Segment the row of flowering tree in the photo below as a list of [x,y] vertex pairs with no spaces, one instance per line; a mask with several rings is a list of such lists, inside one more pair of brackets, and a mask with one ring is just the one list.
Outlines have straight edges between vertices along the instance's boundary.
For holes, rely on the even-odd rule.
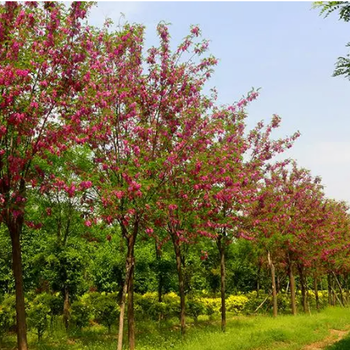
[[[309,171],[298,168],[296,163],[292,162],[289,166],[276,164],[276,166],[270,168],[260,188],[258,199],[252,207],[249,214],[248,235],[259,247],[263,247],[267,255],[267,260],[271,270],[273,305],[273,314],[277,316],[277,296],[275,276],[275,263],[289,275],[292,314],[296,314],[296,303],[295,274],[298,274],[302,296],[302,303],[304,312],[308,311],[306,275],[314,278],[314,288],[317,308],[319,307],[318,292],[318,278],[326,272],[333,274],[338,271],[347,272],[349,229],[349,219],[348,208],[344,203],[340,203],[326,199],[323,190],[319,177],[312,177]],[[341,263],[342,268],[338,269]]]
[[[271,135],[281,122],[276,115],[266,127],[261,121],[253,130],[246,130],[247,105],[259,95],[254,90],[234,105],[219,107],[215,105],[215,95],[205,96],[203,89],[218,61],[207,53],[208,42],[200,39],[200,28],[194,27],[173,52],[170,48],[170,36],[166,24],[159,24],[157,28],[160,44],[144,52],[144,27],[140,25],[126,25],[113,32],[106,26],[101,29],[91,27],[83,23],[90,5],[76,1],[67,7],[63,4],[48,2],[41,4],[33,2],[22,4],[12,2],[0,5],[0,83],[2,93],[0,97],[0,188],[1,222],[7,226],[12,242],[13,271],[16,283],[16,302],[18,346],[20,350],[28,349],[27,341],[20,241],[23,227],[26,223],[26,208],[29,191],[38,191],[49,199],[45,214],[51,216],[51,208],[63,201],[69,203],[68,210],[79,207],[87,227],[102,223],[116,233],[120,233],[126,245],[125,273],[120,306],[118,350],[122,349],[126,301],[129,349],[135,349],[134,283],[136,242],[142,235],[154,238],[158,249],[168,240],[173,244],[179,283],[181,332],[185,333],[184,247],[205,238],[215,242],[220,256],[222,330],[226,325],[225,288],[225,261],[227,246],[239,237],[250,239],[266,250],[271,270],[273,294],[276,298],[274,271],[276,263],[285,263],[290,277],[293,311],[295,307],[294,272],[298,272],[305,301],[305,274],[313,272],[316,276],[320,265],[332,272],[337,272],[330,265],[334,262],[339,270],[346,269],[344,243],[348,237],[348,218],[345,207],[325,200],[318,180],[294,164],[289,174],[287,161],[271,165],[271,159],[291,146],[299,134],[276,140]],[[68,215],[64,230],[60,228],[57,233],[62,250],[74,219]],[[64,284],[66,319],[69,307],[69,286]],[[84,161],[68,157],[72,153],[80,156]]]

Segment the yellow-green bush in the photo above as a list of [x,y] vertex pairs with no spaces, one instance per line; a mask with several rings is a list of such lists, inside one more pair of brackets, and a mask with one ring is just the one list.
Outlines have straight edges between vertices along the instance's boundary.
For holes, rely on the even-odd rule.
[[246,295],[230,295],[226,300],[226,307],[227,311],[235,313],[237,315],[243,314],[242,313],[249,299],[248,298]]
[[212,316],[213,314],[220,313],[221,305],[221,299],[219,298],[201,298],[202,301],[205,307],[206,313],[207,315]]

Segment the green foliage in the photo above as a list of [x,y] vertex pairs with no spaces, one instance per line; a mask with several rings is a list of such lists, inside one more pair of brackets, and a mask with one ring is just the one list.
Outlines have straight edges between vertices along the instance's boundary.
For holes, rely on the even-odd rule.
[[53,318],[61,313],[62,309],[62,300],[59,296],[46,293],[41,293],[36,296],[29,304],[28,315],[28,325],[30,329],[35,329],[39,340],[41,339],[44,333],[48,329],[49,320],[53,321]]
[[70,294],[73,298],[77,294],[82,294],[87,288],[86,282],[84,278],[85,257],[81,250],[83,248],[81,243],[76,242],[65,247],[57,246],[55,245],[50,255],[46,257],[47,266],[46,275],[51,284],[53,291],[62,292],[62,294],[66,286],[68,289]]
[[172,317],[176,317],[179,315],[180,311],[180,298],[176,293],[172,292],[171,292],[164,295],[162,300],[166,305],[166,316],[170,318]]
[[70,322],[76,327],[80,330],[89,324],[90,315],[91,311],[91,306],[89,305],[84,301],[80,300],[77,300],[72,303],[70,313]]
[[[313,7],[320,9],[320,14],[325,16],[323,17],[327,17],[334,12],[338,12],[339,19],[349,23],[350,19],[350,3],[341,1],[331,1],[327,2],[321,1],[317,1],[319,2],[314,2]],[[342,75],[349,79],[350,79],[350,54],[347,54],[346,57],[338,57],[338,61],[336,63],[336,67],[333,76],[337,76]],[[345,46],[350,47],[350,42]]]
[[219,298],[202,298],[202,302],[204,303],[206,312],[207,315],[211,316],[220,312],[221,306],[221,299]]
[[10,293],[14,291],[14,279],[12,274],[11,263],[11,243],[9,235],[4,225],[0,225],[0,298],[3,293]]
[[16,311],[15,306],[16,300],[15,295],[6,295],[0,306],[1,312],[0,321],[3,326],[0,328],[4,328],[4,332],[11,330],[10,329],[15,327],[16,323]]
[[350,4],[349,2],[341,1],[330,1],[326,2],[322,1],[318,1],[313,3],[313,7],[316,8],[320,8],[320,14],[325,16],[323,17],[328,17],[329,15],[335,11],[338,12],[340,21],[341,20],[345,20],[343,21],[348,22],[350,21]]
[[39,340],[41,339],[44,332],[47,328],[50,315],[50,311],[51,311],[48,305],[37,300],[33,300],[35,301],[29,304],[29,309],[27,315],[28,315],[27,319],[28,325],[30,329],[35,329],[37,333],[38,337],[38,341]]
[[200,315],[202,315],[206,314],[206,310],[205,305],[201,299],[199,298],[188,298],[186,302],[186,314],[194,318],[195,322],[197,322]]
[[0,339],[1,339],[3,335],[16,325],[15,299],[15,295],[7,295],[4,299],[0,305]]
[[[99,292],[105,292],[109,293],[113,292],[120,291],[121,287],[123,284],[123,272],[125,263],[123,258],[123,254],[117,254],[115,253],[121,250],[120,243],[120,236],[115,233],[103,232],[104,236],[104,242],[99,243],[98,249],[94,250],[94,255],[89,267],[89,271],[91,276],[92,282]],[[112,238],[110,242],[105,239],[107,233],[111,234]]]
[[105,325],[108,329],[109,333],[112,325],[116,323],[120,312],[120,309],[117,302],[117,295],[114,293],[107,294],[102,292],[94,301],[93,307],[95,319],[98,323]]
[[249,300],[247,296],[245,295],[230,295],[226,300],[226,305],[227,311],[232,312],[237,315],[241,315],[242,314],[246,304],[248,301]]

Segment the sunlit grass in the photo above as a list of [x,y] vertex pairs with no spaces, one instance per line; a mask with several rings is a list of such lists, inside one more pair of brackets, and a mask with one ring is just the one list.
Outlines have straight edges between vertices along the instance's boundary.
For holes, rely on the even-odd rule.
[[[232,317],[228,320],[226,333],[220,332],[220,324],[218,319],[212,320],[202,317],[196,325],[189,319],[187,333],[184,339],[181,339],[179,330],[176,319],[161,323],[146,321],[140,321],[137,325],[137,350],[158,350],[162,349],[185,350],[244,350],[253,349],[266,350],[270,349],[279,350],[285,349],[294,350],[300,349],[305,345],[321,340],[328,336],[330,329],[343,329],[350,324],[350,314],[349,309],[329,308],[317,314],[309,315],[302,314],[294,316],[281,315],[275,319],[269,316],[243,317]],[[95,350],[111,350],[116,348],[116,338],[117,328],[113,327],[110,335],[104,326],[95,325],[86,328],[81,331],[70,331],[68,335],[58,321],[52,332],[47,332],[39,344],[34,333],[29,333],[30,348],[37,350],[80,350],[84,349]],[[6,338],[0,348],[5,350],[15,348],[15,334]],[[350,347],[331,347],[330,350],[336,350],[349,349]]]

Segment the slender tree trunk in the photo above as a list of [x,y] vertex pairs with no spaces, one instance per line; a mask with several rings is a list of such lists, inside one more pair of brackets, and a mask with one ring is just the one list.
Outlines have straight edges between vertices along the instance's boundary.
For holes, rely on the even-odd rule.
[[15,281],[16,303],[17,336],[18,350],[28,350],[27,335],[27,331],[26,318],[24,296],[23,280],[22,267],[22,261],[21,250],[20,237],[22,232],[23,222],[23,217],[21,218],[14,219],[8,226],[10,232],[12,244],[12,263],[13,273]]
[[256,285],[257,298],[259,298],[260,286],[260,277],[261,269],[261,265],[259,262],[257,274]]
[[181,335],[184,336],[186,331],[185,326],[185,298],[184,281],[182,267],[181,250],[179,245],[176,239],[175,235],[172,234],[172,239],[175,252],[176,260],[176,264],[178,276],[179,285],[180,307],[180,317]]
[[308,312],[307,299],[306,287],[305,282],[305,277],[303,273],[303,269],[302,266],[299,265],[298,267],[299,273],[300,281],[302,296],[303,311],[306,313]]
[[134,314],[133,291],[133,280],[135,260],[134,255],[134,249],[138,232],[138,221],[136,221],[133,228],[133,231],[129,236],[125,227],[121,226],[123,235],[127,242],[128,249],[127,253],[126,262],[126,268],[125,279],[123,287],[120,308],[119,324],[118,341],[117,350],[122,350],[123,342],[124,320],[126,299],[126,295],[128,292],[128,336],[129,346],[130,350],[135,350],[135,325]]
[[225,290],[225,279],[226,275],[225,266],[225,246],[222,241],[222,236],[217,237],[217,243],[219,251],[220,257],[220,261],[221,281],[221,285],[220,283],[221,291],[221,328],[224,333],[226,329],[226,311]]
[[156,254],[156,259],[158,263],[157,265],[158,265],[158,302],[162,302],[162,293],[163,281],[163,277],[162,272],[160,268],[161,256],[160,250],[158,249],[157,244],[155,244]]
[[64,288],[64,297],[63,314],[63,321],[66,331],[68,330],[69,322],[69,305],[70,307],[69,298],[69,290],[67,284]]
[[276,276],[276,293],[279,294],[280,290],[280,283],[281,285],[280,281],[280,277],[278,276]]
[[290,264],[289,269],[289,275],[290,287],[291,299],[291,303],[292,315],[296,315],[297,314],[296,303],[296,292],[295,281],[295,277],[293,273],[293,266],[294,265]]
[[277,317],[278,309],[277,299],[276,284],[275,271],[275,267],[272,261],[270,251],[268,251],[268,262],[270,267],[272,284],[272,289],[273,307],[273,316],[276,317]]
[[318,280],[316,274],[314,277],[314,290],[315,296],[316,308],[318,312],[320,308],[319,302],[318,285]]
[[341,303],[343,307],[344,305],[344,299],[343,290],[339,280],[334,272],[333,271],[334,278],[337,283],[338,287],[339,287],[340,297]]
[[129,348],[130,350],[134,350],[135,348],[135,327],[134,306],[134,268],[135,264],[134,251],[134,245],[133,243],[132,248],[128,246],[128,250],[131,249],[132,251],[130,258],[131,263],[129,279],[128,288],[128,332]]
[[122,292],[120,308],[119,322],[118,341],[117,350],[122,350],[123,342],[124,319],[125,309],[126,297],[128,285],[129,275],[130,273],[131,263],[127,257],[126,264],[126,274]]
[[333,305],[332,302],[333,298],[332,300],[332,292],[331,279],[331,275],[329,272],[327,275],[328,294],[328,304],[332,306]]
[[347,274],[346,276],[344,276],[345,289],[346,301],[347,306],[349,303],[349,277]]

